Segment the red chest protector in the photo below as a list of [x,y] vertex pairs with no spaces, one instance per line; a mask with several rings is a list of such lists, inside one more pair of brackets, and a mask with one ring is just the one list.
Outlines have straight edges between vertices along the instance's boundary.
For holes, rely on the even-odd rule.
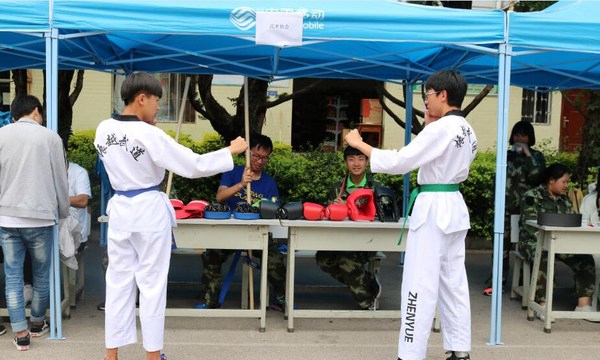
[[348,215],[351,220],[356,221],[373,221],[376,214],[376,210],[373,193],[371,189],[366,189],[362,188],[354,190],[347,198],[346,202],[348,209]]

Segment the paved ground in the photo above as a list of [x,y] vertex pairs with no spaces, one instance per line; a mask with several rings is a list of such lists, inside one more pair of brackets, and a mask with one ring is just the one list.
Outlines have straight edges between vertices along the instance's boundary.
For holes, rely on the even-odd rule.
[[[258,319],[184,318],[167,318],[165,350],[170,360],[220,359],[296,360],[321,359],[396,359],[396,348],[399,325],[399,320],[337,319],[296,319],[294,333],[288,333],[282,313],[269,311],[267,317],[267,332],[258,333]],[[535,360],[568,359],[572,360],[598,358],[600,353],[600,325],[580,320],[557,320],[551,334],[544,334],[541,321],[528,322],[519,301],[509,301],[508,293],[504,295],[503,312],[503,345],[488,346],[490,327],[490,298],[481,294],[484,282],[490,271],[490,251],[468,250],[467,265],[471,290],[473,336],[472,359],[520,359]],[[64,340],[33,340],[29,352],[17,352],[12,345],[10,332],[0,338],[0,346],[6,359],[62,359],[101,359],[103,354],[103,313],[95,309],[103,297],[103,276],[100,261],[101,250],[97,244],[97,240],[91,239],[85,256],[86,268],[86,295],[63,323]],[[320,287],[300,287],[297,291],[297,305],[301,308],[355,308],[352,299],[344,289],[335,287],[335,282],[319,270],[311,258],[298,261],[298,285],[320,285]],[[193,256],[175,256],[170,277],[175,283],[169,288],[169,305],[174,306],[191,306],[198,301],[199,285],[189,283],[199,280],[201,272],[200,258]],[[386,309],[399,308],[399,290],[401,271],[398,254],[389,254],[382,267],[381,278],[383,285],[382,307]],[[559,264],[556,305],[565,309],[574,306],[572,276],[568,269]],[[446,359],[442,347],[442,334],[431,334],[428,359]],[[120,349],[120,359],[145,359],[143,350],[140,343]],[[226,307],[236,307],[239,291],[239,276],[228,296]]]

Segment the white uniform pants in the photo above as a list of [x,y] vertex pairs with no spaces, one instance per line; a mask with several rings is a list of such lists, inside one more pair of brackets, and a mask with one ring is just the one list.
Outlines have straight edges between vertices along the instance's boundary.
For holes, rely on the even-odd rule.
[[403,274],[401,296],[401,307],[402,321],[399,337],[398,357],[404,360],[420,360],[426,358],[427,346],[437,303],[439,310],[444,349],[456,351],[471,351],[471,321],[469,292],[465,266],[465,244],[466,230],[445,235],[432,221],[424,224],[415,231],[409,231]]
[[165,308],[166,304],[166,292],[171,250],[171,228],[169,227],[160,232],[126,232],[108,229],[108,249],[109,263],[106,275],[105,332],[106,348],[115,348],[137,342],[136,321],[136,287],[140,290],[139,306],[140,318],[143,341],[143,346],[148,352],[158,351],[163,348]]

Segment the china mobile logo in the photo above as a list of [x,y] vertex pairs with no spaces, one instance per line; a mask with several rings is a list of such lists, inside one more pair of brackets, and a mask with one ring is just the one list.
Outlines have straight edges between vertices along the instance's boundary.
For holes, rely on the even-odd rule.
[[240,7],[232,10],[229,18],[231,23],[235,25],[239,30],[246,31],[254,27],[255,25],[256,14],[254,8],[244,7]]

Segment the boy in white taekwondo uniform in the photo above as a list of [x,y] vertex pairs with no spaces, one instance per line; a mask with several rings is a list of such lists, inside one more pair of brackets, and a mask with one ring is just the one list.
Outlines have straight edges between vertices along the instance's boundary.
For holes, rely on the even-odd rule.
[[458,189],[458,184],[466,179],[477,148],[476,136],[460,110],[468,86],[462,75],[454,71],[441,71],[431,75],[425,83],[426,92],[423,97],[426,106],[425,119],[426,127],[411,143],[400,150],[382,150],[374,148],[363,142],[358,132],[354,130],[347,135],[348,144],[358,149],[371,158],[371,171],[395,174],[403,174],[419,167],[418,180],[419,186],[411,195],[411,200],[418,195],[410,218],[401,294],[402,323],[399,338],[398,359],[415,360],[425,359],[429,334],[437,302],[440,311],[444,348],[451,354],[447,360],[468,360],[471,346],[471,330],[469,294],[465,265],[465,238],[470,225],[468,210],[461,194]]
[[167,359],[162,353],[167,279],[170,260],[172,235],[171,230],[176,224],[174,211],[165,193],[158,191],[158,185],[163,181],[166,169],[185,177],[192,178],[207,176],[231,170],[234,166],[232,155],[243,152],[247,147],[246,141],[239,137],[231,142],[229,147],[208,154],[200,155],[179,144],[155,125],[162,90],[158,80],[147,73],[136,73],[129,76],[122,85],[121,94],[125,107],[122,114],[101,122],[97,129],[94,144],[104,164],[115,194],[108,203],[108,248],[109,264],[106,275],[105,339],[106,345],[106,360],[117,360],[119,347],[136,342],[136,285],[140,292],[140,319],[144,346],[148,360]]

